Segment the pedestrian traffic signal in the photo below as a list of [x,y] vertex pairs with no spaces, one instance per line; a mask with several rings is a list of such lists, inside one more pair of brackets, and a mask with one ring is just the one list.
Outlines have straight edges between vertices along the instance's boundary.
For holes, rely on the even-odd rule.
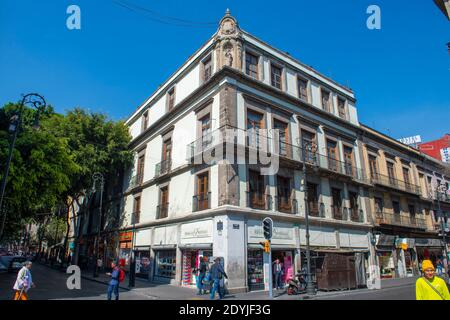
[[264,238],[268,240],[270,240],[272,237],[273,222],[271,218],[265,218],[263,221],[263,226]]
[[264,244],[264,252],[266,253],[270,253],[270,243],[267,239]]

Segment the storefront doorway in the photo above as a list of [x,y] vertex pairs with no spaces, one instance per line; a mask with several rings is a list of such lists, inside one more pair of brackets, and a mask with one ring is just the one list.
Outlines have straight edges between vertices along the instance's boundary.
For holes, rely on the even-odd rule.
[[287,283],[290,278],[291,280],[294,276],[294,254],[293,250],[273,250],[272,253],[272,266],[276,260],[279,259],[280,263],[282,264],[283,274],[281,279],[283,285]]
[[196,271],[199,268],[201,259],[205,257],[210,261],[212,257],[212,250],[205,249],[205,250],[198,249],[194,250],[190,249],[191,250],[182,250],[182,286],[186,286],[189,287],[197,285],[196,280]]
[[176,249],[166,249],[164,250],[155,250],[155,267],[154,280],[164,282],[170,282],[170,280],[175,279],[176,271]]
[[136,277],[137,277],[145,279],[150,279],[150,269],[151,265],[150,250],[149,248],[138,248],[135,250],[136,268]]

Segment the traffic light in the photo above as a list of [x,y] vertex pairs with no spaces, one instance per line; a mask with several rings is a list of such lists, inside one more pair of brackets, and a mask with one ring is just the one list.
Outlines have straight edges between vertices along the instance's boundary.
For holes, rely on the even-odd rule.
[[264,252],[266,253],[270,253],[270,241],[266,240],[264,242],[260,242],[260,244],[262,247]]
[[268,240],[270,240],[272,237],[273,222],[272,219],[268,218],[265,218],[263,221],[263,226],[264,238]]

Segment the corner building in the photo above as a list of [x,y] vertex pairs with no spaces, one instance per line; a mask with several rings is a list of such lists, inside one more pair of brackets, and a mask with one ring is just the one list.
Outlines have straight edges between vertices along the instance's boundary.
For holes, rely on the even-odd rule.
[[[378,265],[374,242],[371,191],[374,187],[366,168],[362,138],[367,130],[358,121],[354,92],[241,29],[228,11],[221,21],[217,32],[199,49],[156,91],[126,121],[133,138],[131,146],[136,155],[134,167],[129,171],[124,183],[123,213],[118,256],[127,259],[133,248],[139,261],[138,275],[151,280],[186,286],[196,285],[192,271],[202,256],[220,256],[229,277],[228,286],[231,293],[268,288],[268,279],[263,252],[259,242],[263,241],[262,220],[269,216],[274,220],[273,259],[279,258],[285,263],[286,277],[290,277],[305,264],[305,206],[307,202],[310,213],[310,243],[312,251],[314,278],[324,284],[329,276],[322,267],[330,259],[342,258],[356,270],[355,285],[365,285],[369,276],[368,265]],[[195,160],[217,146],[230,144],[248,154],[262,145],[279,159],[279,170],[274,175],[261,175],[260,165],[220,162],[207,163]],[[279,129],[278,136],[255,134],[256,129]],[[306,177],[307,201],[301,185]],[[343,279],[337,285],[345,288],[347,281]],[[232,129],[238,136],[231,136],[226,129]]]

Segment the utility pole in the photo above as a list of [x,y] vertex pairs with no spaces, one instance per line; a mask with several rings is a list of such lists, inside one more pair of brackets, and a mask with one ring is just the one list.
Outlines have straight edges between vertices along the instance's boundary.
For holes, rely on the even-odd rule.
[[271,240],[273,233],[273,220],[268,217],[263,220],[263,230],[264,236],[266,240],[265,251],[269,255],[268,259],[269,259],[268,278],[269,282],[269,298],[273,300],[273,274],[272,265]]
[[[436,189],[437,200],[438,210],[438,214],[440,217],[441,226],[442,238],[444,249],[445,256],[444,258],[445,264],[444,262],[445,270],[445,274],[448,275],[448,254],[446,238],[446,234],[444,218],[443,212],[441,211],[440,200],[441,194],[445,194],[445,193],[445,185],[438,185]],[[444,192],[442,192],[444,190]]]
[[302,166],[303,178],[303,182],[302,187],[304,195],[305,203],[305,227],[306,249],[307,271],[307,284],[306,291],[308,295],[315,295],[316,293],[312,280],[311,271],[310,243],[309,220],[309,213],[308,194],[307,181],[306,177],[307,173],[306,168],[306,148],[305,144],[301,150],[302,154],[302,160],[303,164]]

